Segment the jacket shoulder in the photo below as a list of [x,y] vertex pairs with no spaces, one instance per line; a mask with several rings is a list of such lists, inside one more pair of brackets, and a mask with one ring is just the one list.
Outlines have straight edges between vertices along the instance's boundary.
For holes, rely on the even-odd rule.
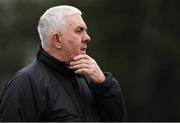
[[48,74],[45,66],[40,62],[35,59],[35,60],[28,65],[17,72],[18,75],[27,76],[32,77],[36,77],[40,78],[42,76],[40,75]]
[[9,88],[9,86],[13,86],[16,90],[21,89],[26,89],[32,86],[37,88],[42,86],[44,82],[47,82],[44,80],[47,80],[48,74],[46,70],[45,69],[44,71],[45,67],[43,67],[41,63],[36,60],[33,61],[33,62],[16,72],[14,76],[10,79],[8,83],[6,83],[5,88]]
[[1,94],[1,98],[0,105],[1,103],[0,110],[0,120],[10,121],[31,120],[29,121],[37,119],[37,116],[41,115],[44,110],[46,110],[47,102],[45,85],[46,85],[44,80],[43,79],[40,74],[42,72],[43,68],[37,61],[33,61],[32,63],[18,71],[10,80],[5,86]]

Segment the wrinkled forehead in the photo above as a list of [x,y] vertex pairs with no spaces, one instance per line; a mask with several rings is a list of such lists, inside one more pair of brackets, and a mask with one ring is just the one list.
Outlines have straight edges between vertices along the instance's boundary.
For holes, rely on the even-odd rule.
[[87,27],[82,17],[80,16],[82,15],[76,14],[68,16],[67,16],[64,18],[66,22],[66,26],[72,28],[74,28],[79,27],[79,26],[84,28],[87,29]]

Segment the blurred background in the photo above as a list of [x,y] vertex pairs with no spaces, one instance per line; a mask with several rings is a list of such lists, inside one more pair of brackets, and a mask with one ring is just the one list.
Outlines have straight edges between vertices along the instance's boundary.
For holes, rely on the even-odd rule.
[[0,0],[0,81],[0,91],[1,91],[5,83],[18,70],[33,60],[40,42],[37,31],[37,26],[39,18],[49,7],[62,4],[67,4],[75,6],[82,10],[84,19],[88,27],[88,32],[90,35],[92,40],[89,44],[88,51],[91,56],[96,59],[101,68],[105,71],[111,71],[119,81],[124,94],[128,115],[128,121],[180,121],[180,56],[180,4],[180,0]]

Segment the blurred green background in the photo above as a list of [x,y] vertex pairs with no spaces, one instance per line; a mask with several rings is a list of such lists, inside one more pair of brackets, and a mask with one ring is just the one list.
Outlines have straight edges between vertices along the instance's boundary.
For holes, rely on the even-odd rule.
[[88,51],[91,56],[96,59],[96,60],[104,71],[111,71],[119,81],[124,94],[128,115],[128,121],[180,121],[180,75],[180,23],[180,1],[178,0],[0,0],[0,81],[0,89],[1,91],[6,81],[18,70],[33,60],[40,42],[37,31],[37,26],[39,18],[49,7],[62,4],[67,4],[75,6],[82,10],[84,19],[88,27],[88,32],[90,35],[92,40],[89,44]]

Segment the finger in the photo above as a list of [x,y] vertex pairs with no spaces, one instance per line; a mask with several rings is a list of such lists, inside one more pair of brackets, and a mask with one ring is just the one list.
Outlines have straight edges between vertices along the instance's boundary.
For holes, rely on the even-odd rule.
[[74,65],[70,66],[70,69],[80,69],[84,68],[89,69],[91,68],[90,65],[86,64],[76,64],[78,65]]
[[81,59],[93,59],[91,57],[86,54],[80,54],[82,55],[78,55],[73,58],[75,62],[76,61],[77,61]]
[[85,68],[81,68],[83,69],[77,69],[75,72],[75,73],[80,74],[87,74],[88,76],[89,72],[89,69]]
[[81,64],[90,64],[90,61],[86,59],[80,59],[82,60],[74,61],[70,62],[70,66]]

